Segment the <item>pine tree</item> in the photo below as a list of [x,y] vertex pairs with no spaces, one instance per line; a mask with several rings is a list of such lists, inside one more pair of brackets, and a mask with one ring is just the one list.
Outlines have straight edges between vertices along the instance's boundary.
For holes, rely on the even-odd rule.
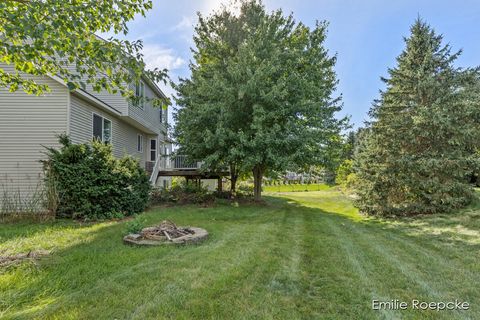
[[477,70],[455,68],[454,63],[462,51],[452,53],[450,46],[442,44],[442,36],[435,33],[433,29],[419,18],[411,28],[411,36],[405,40],[406,48],[397,59],[397,67],[388,70],[389,78],[382,79],[386,84],[386,90],[381,93],[381,98],[374,102],[370,115],[373,119],[367,135],[363,138],[361,152],[357,153],[356,165],[359,181],[357,206],[366,213],[380,215],[405,215],[443,212],[464,206],[475,196],[466,176],[471,172],[473,157],[468,151],[478,144],[480,137],[478,122],[480,112],[479,103],[471,89],[476,80]]

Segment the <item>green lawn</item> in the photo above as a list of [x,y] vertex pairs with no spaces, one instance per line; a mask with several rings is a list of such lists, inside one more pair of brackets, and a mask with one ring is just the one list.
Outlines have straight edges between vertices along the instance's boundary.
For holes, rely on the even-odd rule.
[[[414,220],[387,221],[365,218],[359,215],[348,200],[332,188],[317,192],[276,194],[263,205],[218,205],[212,208],[178,207],[156,209],[142,216],[151,224],[169,218],[181,225],[193,225],[209,229],[211,238],[199,246],[142,248],[123,245],[121,240],[126,223],[104,223],[93,225],[81,225],[65,222],[0,226],[0,255],[42,248],[52,250],[52,254],[37,264],[27,263],[0,271],[0,319],[240,319],[444,319],[480,319],[480,207],[448,215],[441,215]],[[372,311],[371,299],[399,299],[408,301],[415,299],[430,301],[467,300],[471,305],[471,310],[459,312],[413,311]]]
[[287,185],[281,184],[283,185],[277,185],[263,186],[263,190],[266,192],[294,192],[315,191],[323,191],[329,189],[328,185],[322,184],[291,184]]

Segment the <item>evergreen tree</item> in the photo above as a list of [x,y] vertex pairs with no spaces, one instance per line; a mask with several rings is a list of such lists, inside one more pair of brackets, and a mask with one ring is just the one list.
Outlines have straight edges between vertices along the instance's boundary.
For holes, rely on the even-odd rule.
[[467,178],[471,170],[474,159],[469,151],[480,142],[480,134],[478,118],[480,114],[479,101],[471,89],[476,81],[477,70],[454,68],[454,62],[462,52],[451,53],[450,45],[442,45],[442,36],[435,33],[433,29],[419,18],[411,28],[411,36],[405,40],[406,48],[397,59],[397,66],[389,71],[389,78],[382,79],[386,84],[386,90],[382,92],[379,100],[375,101],[370,113],[373,120],[369,129],[362,139],[362,145],[356,159],[356,166],[359,180],[357,205],[363,211],[370,214],[385,215],[406,215],[442,212],[461,207],[469,203],[474,195]]

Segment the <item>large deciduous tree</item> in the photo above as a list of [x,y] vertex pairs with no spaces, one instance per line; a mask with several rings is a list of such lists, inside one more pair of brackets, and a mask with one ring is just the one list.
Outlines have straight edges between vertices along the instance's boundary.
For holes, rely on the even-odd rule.
[[255,199],[260,200],[263,175],[269,170],[284,170],[293,166],[304,167],[325,162],[328,146],[332,140],[337,138],[346,121],[335,119],[335,113],[340,110],[340,99],[332,97],[337,84],[334,68],[336,57],[330,56],[324,46],[327,25],[324,21],[313,28],[295,22],[292,16],[284,16],[280,9],[268,14],[260,1],[240,1],[238,15],[225,8],[206,18],[200,17],[195,36],[196,47],[191,78],[182,80],[178,88],[179,95],[178,104],[182,107],[177,115],[176,135],[182,149],[194,156],[206,155],[225,162],[234,161],[239,168],[253,172]]
[[243,124],[239,123],[235,113],[225,111],[229,106],[224,104],[226,91],[224,85],[225,70],[229,60],[237,54],[239,46],[245,38],[241,20],[228,11],[224,10],[206,18],[199,15],[199,21],[195,29],[194,41],[196,46],[193,50],[195,63],[190,65],[192,74],[190,79],[182,79],[179,85],[175,87],[178,93],[177,105],[183,106],[174,116],[176,123],[174,135],[180,146],[179,152],[185,154],[192,160],[203,160],[205,169],[216,171],[223,171],[226,167],[230,171],[231,191],[235,193],[237,178],[246,171],[242,166],[242,160],[245,155],[238,141],[237,133],[241,128]]
[[405,215],[431,213],[446,211],[466,205],[473,198],[473,191],[467,178],[476,163],[471,151],[480,141],[479,119],[480,115],[479,99],[473,87],[477,81],[477,70],[455,68],[454,63],[461,52],[452,52],[450,46],[442,44],[442,36],[435,33],[433,29],[419,18],[411,28],[411,36],[405,39],[406,47],[397,59],[397,66],[389,70],[389,77],[382,80],[386,83],[386,88],[371,109],[370,114],[373,120],[366,136],[362,142],[362,149],[357,155],[356,163],[358,172],[358,206],[365,213],[380,215]]
[[0,68],[0,87],[7,87],[11,92],[21,89],[28,93],[40,95],[50,90],[47,85],[38,83],[29,75],[55,75],[61,77],[71,90],[89,85],[98,92],[103,89],[113,93],[120,92],[126,96],[133,96],[132,92],[128,85],[139,80],[142,75],[146,75],[155,82],[164,79],[166,75],[165,70],[145,70],[145,64],[141,55],[142,42],[121,40],[110,38],[107,42],[94,34],[111,31],[117,34],[128,34],[127,22],[133,19],[136,14],[144,15],[152,6],[152,2],[145,0],[101,0],[5,0],[0,2],[0,63],[11,65],[13,69]]

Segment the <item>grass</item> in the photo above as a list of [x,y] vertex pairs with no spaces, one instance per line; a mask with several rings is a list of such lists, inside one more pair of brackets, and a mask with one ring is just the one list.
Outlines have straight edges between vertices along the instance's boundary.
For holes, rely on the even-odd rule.
[[263,186],[263,190],[266,192],[296,192],[315,191],[319,191],[326,190],[330,187],[324,184],[292,184],[284,185],[286,184],[282,184],[280,185],[275,185]]
[[[121,240],[126,228],[126,222],[117,222],[81,225],[64,221],[40,224],[14,224],[0,226],[0,252],[11,254],[33,249],[50,249],[53,253],[36,264],[29,262],[0,271],[0,318],[7,319],[301,319],[480,319],[480,206],[452,214],[431,216],[420,219],[382,220],[362,217],[346,198],[332,188],[321,191],[277,194],[268,198],[265,205],[217,205],[208,209],[191,206],[154,209],[141,217],[150,225],[169,218],[181,225],[195,225],[209,230],[211,238],[199,246],[142,248],[123,245]],[[463,300],[470,302],[471,309],[467,311],[375,311],[371,309],[372,299],[388,300],[392,299],[436,301]]]

